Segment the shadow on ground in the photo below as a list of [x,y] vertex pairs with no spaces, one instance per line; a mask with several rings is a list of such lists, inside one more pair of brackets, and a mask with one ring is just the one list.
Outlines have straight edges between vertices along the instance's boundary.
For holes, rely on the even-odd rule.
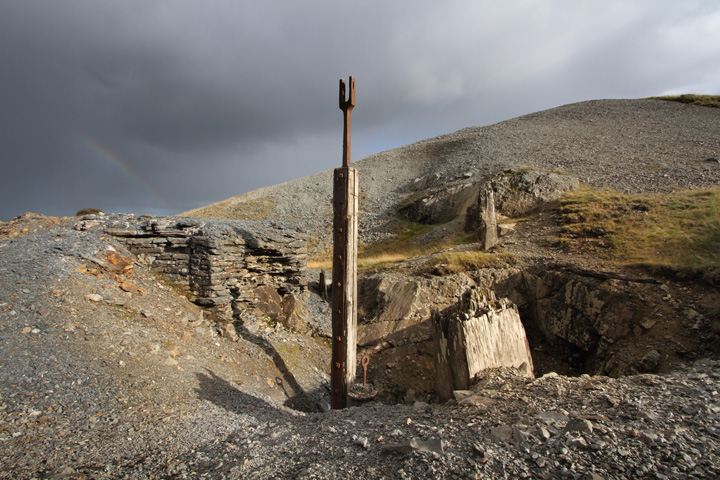
[[220,377],[210,370],[206,369],[207,373],[195,373],[198,380],[198,385],[196,392],[199,398],[207,400],[233,414],[250,414],[256,417],[262,416],[265,411],[270,415],[276,416],[283,413],[282,410],[261,399],[243,392],[226,380]]
[[325,391],[321,389],[311,392],[306,392],[298,382],[280,354],[271,342],[259,335],[254,334],[244,325],[236,323],[235,327],[238,334],[248,341],[260,347],[273,362],[283,377],[276,380],[283,390],[288,398],[284,405],[295,410],[306,412],[319,412],[329,410],[329,391]]

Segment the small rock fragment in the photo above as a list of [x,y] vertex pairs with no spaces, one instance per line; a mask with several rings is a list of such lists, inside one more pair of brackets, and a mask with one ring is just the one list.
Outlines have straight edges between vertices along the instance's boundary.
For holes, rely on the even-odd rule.
[[382,447],[382,452],[404,455],[411,453],[413,451],[441,454],[444,450],[444,444],[442,440],[435,439],[425,440],[420,440],[416,438],[412,438],[410,441],[396,444],[389,444]]
[[370,443],[368,438],[366,437],[362,437],[354,435],[352,437],[353,443],[360,446],[364,449],[369,449]]
[[93,302],[99,302],[103,300],[103,298],[101,295],[92,293],[94,294],[89,294],[85,295],[85,298],[90,301]]
[[589,420],[578,418],[573,418],[567,423],[565,427],[566,431],[592,433],[593,429],[593,425]]
[[644,329],[649,330],[657,323],[657,321],[653,319],[647,319],[640,324]]
[[237,342],[239,339],[238,335],[234,326],[232,323],[226,323],[222,331],[222,335],[229,339],[229,340],[233,342]]
[[577,437],[579,438],[572,438],[569,442],[571,446],[575,447],[579,447],[585,449],[587,449],[589,445],[585,439],[581,437]]
[[492,428],[490,434],[496,440],[505,442],[509,442],[512,437],[513,429],[510,425],[503,425]]
[[661,358],[661,354],[656,350],[651,350],[646,354],[637,362],[636,367],[640,372],[649,373],[656,371],[658,367],[659,362]]
[[130,293],[136,292],[139,288],[131,282],[129,281],[124,281],[118,286],[124,291]]

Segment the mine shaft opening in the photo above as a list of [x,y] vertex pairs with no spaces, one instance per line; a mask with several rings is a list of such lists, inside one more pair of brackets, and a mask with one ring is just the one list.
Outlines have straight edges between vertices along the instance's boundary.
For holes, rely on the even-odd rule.
[[560,338],[556,338],[554,342],[549,341],[543,334],[529,311],[520,310],[520,317],[526,332],[533,362],[533,370],[536,377],[552,372],[567,376],[578,376],[589,373],[587,363],[590,355],[583,350]]
[[[372,358],[368,372],[368,378],[374,382],[380,392],[377,399],[385,403],[403,403],[426,402],[430,403],[438,401],[435,365],[435,346],[432,338],[420,341],[412,341],[394,338],[376,345],[358,349],[358,358],[369,352]],[[588,351],[559,336],[550,334],[543,330],[543,323],[535,316],[537,309],[532,298],[523,291],[521,276],[517,276],[498,288],[498,297],[511,297],[514,304],[518,306],[518,313],[526,335],[533,364],[533,374],[537,377],[552,372],[567,376],[577,376],[596,373],[597,365],[597,353],[600,343],[600,337],[592,331],[579,329],[568,337],[581,336],[587,339],[591,347]],[[561,309],[571,308],[571,305],[560,305]],[[580,317],[586,312],[577,312]],[[373,312],[376,317],[379,312]]]

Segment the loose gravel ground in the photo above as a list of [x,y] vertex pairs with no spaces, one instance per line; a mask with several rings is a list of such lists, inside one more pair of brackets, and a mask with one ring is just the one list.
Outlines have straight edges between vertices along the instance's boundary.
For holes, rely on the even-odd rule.
[[0,478],[300,478],[304,479],[517,478],[717,478],[720,473],[720,364],[706,359],[669,376],[645,375],[616,379],[586,376],[571,378],[551,374],[531,381],[502,370],[481,377],[472,391],[459,392],[457,401],[444,405],[383,405],[374,403],[337,412],[303,413],[282,406],[285,399],[275,380],[271,359],[253,343],[217,337],[192,304],[130,256],[121,246],[93,231],[74,231],[71,220],[33,231],[31,218],[29,231],[0,239],[0,474]]
[[[94,230],[75,231],[73,221],[30,216],[0,229],[0,478],[291,478],[312,479],[451,478],[455,479],[504,478],[632,479],[639,478],[720,478],[720,362],[704,359],[668,375],[642,375],[619,378],[548,375],[530,381],[509,371],[493,371],[449,404],[382,405],[377,402],[336,412],[309,413],[290,410],[278,371],[266,349],[242,338],[238,343],[219,337],[198,308],[115,241]],[[487,127],[469,129],[358,161],[361,174],[375,181],[365,189],[367,218],[380,219],[416,178],[439,172],[449,178],[468,170],[478,177],[515,164],[548,169],[562,168],[588,182],[630,191],[718,185],[720,167],[706,158],[717,157],[720,128],[717,110],[653,101],[600,101],[566,106]],[[288,215],[303,219],[305,205],[317,205],[322,175],[298,181],[303,188],[270,190]]]
[[277,369],[267,351],[244,339],[234,343],[216,334],[196,306],[111,239],[94,230],[75,231],[72,222],[30,217],[9,226],[21,228],[0,240],[0,478],[185,478],[416,479],[543,478],[554,479],[717,478],[720,474],[720,362],[704,359],[669,375],[639,375],[616,379],[595,376],[567,377],[551,374],[531,381],[506,370],[487,372],[470,391],[457,393],[457,400],[446,404],[383,405],[376,402],[335,412],[309,413],[289,409]]

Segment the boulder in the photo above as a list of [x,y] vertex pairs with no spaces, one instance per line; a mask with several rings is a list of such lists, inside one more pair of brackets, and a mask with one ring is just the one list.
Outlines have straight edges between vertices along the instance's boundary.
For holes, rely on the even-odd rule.
[[638,371],[642,373],[655,373],[658,369],[659,363],[661,359],[661,354],[657,350],[653,349],[646,354],[637,362],[635,366]]
[[410,277],[403,275],[380,273],[359,279],[358,338],[358,346],[371,346],[382,342],[407,343],[418,342],[431,339],[430,315],[432,309],[442,309],[454,302],[457,291],[465,291],[476,283],[465,274],[428,278]]
[[285,295],[282,299],[282,308],[284,319],[284,325],[290,331],[302,334],[310,334],[315,332],[310,323],[311,317],[308,309],[307,302],[310,294],[306,292],[301,293],[290,293]]
[[278,293],[276,289],[269,285],[263,285],[254,289],[255,301],[255,307],[258,314],[273,317],[277,317],[283,314],[283,299]]
[[508,170],[493,179],[492,183],[495,194],[495,204],[496,210],[506,217],[514,218],[528,215],[537,212],[547,205],[559,199],[565,192],[578,189],[580,184],[578,179],[565,174],[527,170]]

